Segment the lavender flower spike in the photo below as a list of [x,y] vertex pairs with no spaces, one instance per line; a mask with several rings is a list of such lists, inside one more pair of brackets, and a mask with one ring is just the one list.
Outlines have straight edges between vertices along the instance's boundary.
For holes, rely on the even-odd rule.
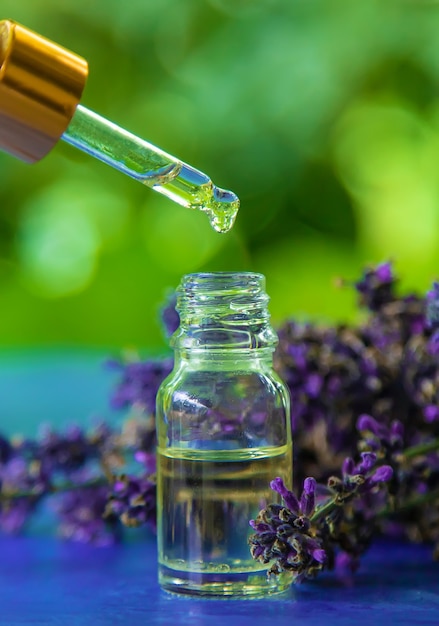
[[379,265],[374,269],[370,269],[366,270],[361,280],[356,283],[355,286],[360,295],[360,300],[361,304],[367,307],[371,311],[375,312],[380,311],[383,307],[394,299],[393,288],[396,281],[392,271],[392,267],[390,261]]
[[261,511],[255,521],[251,519],[250,524],[256,532],[249,538],[250,550],[253,558],[265,564],[272,563],[267,573],[276,575],[284,571],[292,571],[296,583],[313,576],[324,567],[329,560],[326,547],[317,527],[313,525],[311,518],[315,508],[315,501],[314,496],[317,484],[313,478],[307,478],[304,482],[304,486],[300,501],[295,494],[287,489],[282,479],[279,477],[271,482],[271,488],[282,496],[285,506],[273,503]]
[[109,495],[104,513],[104,517],[118,517],[125,526],[132,527],[138,527],[144,525],[148,525],[155,530],[156,526],[156,484],[147,476],[136,476],[122,475],[116,479],[112,491]]

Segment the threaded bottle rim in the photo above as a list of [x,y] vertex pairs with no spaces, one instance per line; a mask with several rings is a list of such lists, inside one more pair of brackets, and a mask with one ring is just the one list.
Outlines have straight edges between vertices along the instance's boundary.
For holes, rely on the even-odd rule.
[[269,298],[265,291],[265,276],[259,273],[245,272],[207,272],[205,273],[192,273],[183,276],[177,292],[177,306],[178,310],[187,306],[227,306],[231,308],[257,305],[262,306],[267,305]]
[[205,272],[184,275],[177,291],[177,309],[180,315],[180,327],[173,337],[171,342],[174,347],[205,350],[212,349],[238,349],[251,350],[268,348],[272,351],[277,342],[277,336],[270,324],[270,317],[267,306],[269,298],[265,291],[265,278],[263,274],[248,272]]

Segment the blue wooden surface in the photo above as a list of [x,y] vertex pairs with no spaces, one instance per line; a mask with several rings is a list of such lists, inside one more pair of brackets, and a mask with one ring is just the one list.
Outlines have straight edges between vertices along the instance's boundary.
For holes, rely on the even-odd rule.
[[[125,545],[103,548],[65,543],[54,537],[49,522],[44,516],[27,536],[16,538],[0,537],[0,626],[46,625],[51,626],[89,626],[145,624],[185,624],[217,626],[229,623],[238,625],[363,626],[419,624],[439,624],[439,563],[432,563],[430,547],[381,543],[374,546],[366,556],[353,586],[345,586],[329,573],[310,583],[292,589],[287,594],[264,600],[200,600],[175,597],[161,591],[157,585],[155,539],[150,535],[142,538],[138,536]],[[19,431],[31,435],[42,420],[58,425],[75,422],[86,424],[92,412],[108,417],[107,397],[112,381],[100,366],[104,354],[52,353],[44,354],[0,355],[0,429],[9,433]]]
[[328,573],[315,581],[293,588],[288,593],[265,600],[204,600],[175,597],[160,590],[156,580],[156,555],[154,537],[122,546],[102,548],[64,543],[56,539],[39,536],[0,540],[0,624],[7,626],[41,625],[54,626],[101,626],[138,624],[197,625],[221,626],[225,624],[248,625],[358,626],[439,624],[439,563],[432,563],[428,547],[377,544],[365,558],[361,570],[357,573],[354,586],[346,587]]

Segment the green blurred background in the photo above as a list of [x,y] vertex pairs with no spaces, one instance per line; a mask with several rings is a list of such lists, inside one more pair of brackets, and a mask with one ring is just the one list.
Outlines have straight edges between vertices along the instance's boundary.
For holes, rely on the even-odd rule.
[[357,314],[352,291],[337,289],[334,278],[356,279],[364,265],[393,258],[404,289],[425,290],[439,272],[439,2],[431,0],[112,0],[2,0],[1,17],[18,21],[87,58],[91,73],[81,103],[209,174],[217,185],[236,191],[242,202],[235,228],[226,236],[213,232],[204,214],[187,210],[62,142],[40,163],[30,166],[0,154],[0,344],[4,349],[34,346],[84,346],[105,349],[133,347],[159,352],[165,345],[157,315],[167,291],[177,286],[182,273],[215,270],[250,270],[265,273],[274,323],[289,317],[327,321],[352,320]]

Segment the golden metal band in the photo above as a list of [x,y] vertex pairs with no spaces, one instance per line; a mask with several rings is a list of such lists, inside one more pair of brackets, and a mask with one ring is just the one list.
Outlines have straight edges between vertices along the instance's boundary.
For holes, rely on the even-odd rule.
[[68,126],[82,95],[88,73],[88,64],[84,59],[30,30],[10,20],[2,20],[0,24],[0,149],[30,163],[37,161],[46,155],[57,142]]

